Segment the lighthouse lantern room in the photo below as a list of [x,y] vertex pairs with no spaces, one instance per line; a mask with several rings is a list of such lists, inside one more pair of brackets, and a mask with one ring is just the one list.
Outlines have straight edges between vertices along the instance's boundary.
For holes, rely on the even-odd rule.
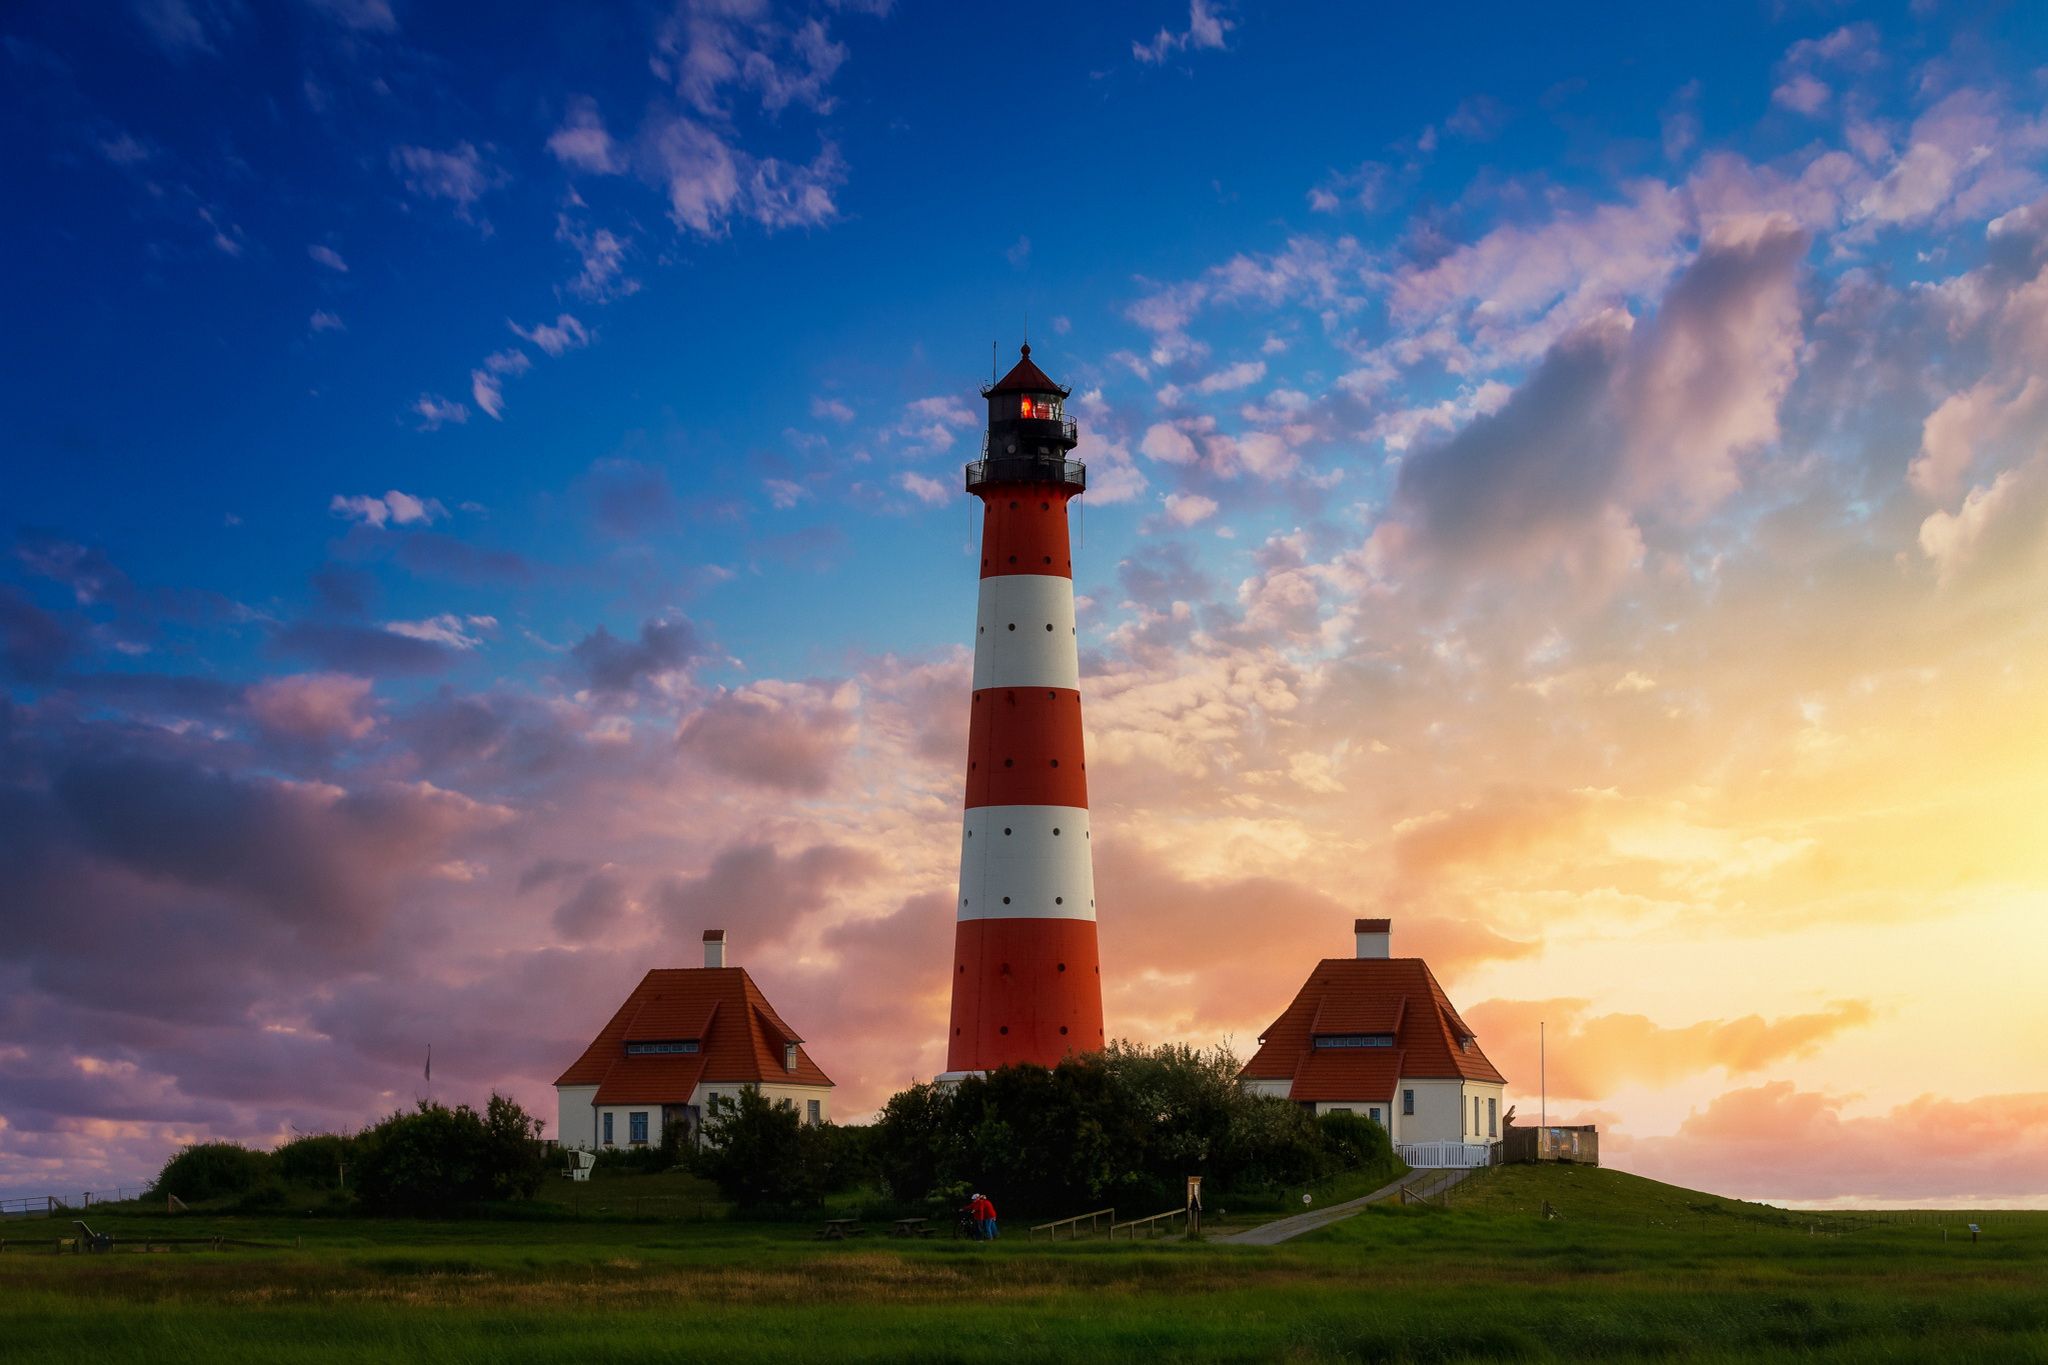
[[1067,505],[1085,490],[1085,467],[1071,456],[1079,434],[1063,406],[1070,393],[1039,370],[1025,345],[1013,370],[983,391],[989,411],[983,455],[966,467],[965,484],[984,509],[947,1072],[942,1082],[1022,1061],[1050,1066],[1069,1053],[1099,1050],[1104,1036]]

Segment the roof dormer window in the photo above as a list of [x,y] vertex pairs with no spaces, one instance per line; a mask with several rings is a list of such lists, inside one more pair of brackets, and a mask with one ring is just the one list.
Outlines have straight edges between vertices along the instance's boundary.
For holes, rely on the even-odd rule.
[[700,1040],[672,1040],[637,1042],[626,1042],[625,1049],[627,1055],[674,1054],[694,1054],[699,1052],[701,1045]]
[[1317,1035],[1314,1039],[1314,1044],[1317,1049],[1334,1048],[1391,1048],[1394,1043],[1393,1035],[1386,1033],[1355,1033],[1351,1034],[1331,1034]]

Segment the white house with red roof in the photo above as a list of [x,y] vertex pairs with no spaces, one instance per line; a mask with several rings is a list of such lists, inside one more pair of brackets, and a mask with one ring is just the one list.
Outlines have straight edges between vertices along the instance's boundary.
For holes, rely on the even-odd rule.
[[1355,922],[1356,950],[1353,959],[1322,959],[1287,1008],[1259,1037],[1259,1049],[1240,1074],[1240,1083],[1251,1092],[1289,1098],[1316,1113],[1351,1112],[1380,1123],[1413,1164],[1477,1164],[1477,1158],[1455,1153],[1445,1160],[1416,1161],[1415,1150],[1422,1144],[1488,1145],[1501,1139],[1505,1079],[1480,1049],[1475,1032],[1461,1018],[1423,959],[1390,956],[1391,920],[1361,918]]
[[596,1150],[659,1144],[668,1125],[683,1122],[694,1133],[718,1098],[732,1099],[748,1087],[791,1107],[809,1124],[830,1121],[833,1083],[805,1052],[802,1038],[782,1019],[744,969],[725,965],[727,943],[723,929],[704,933],[705,963],[703,968],[650,970],[575,1063],[557,1079],[559,1141],[566,1147]]

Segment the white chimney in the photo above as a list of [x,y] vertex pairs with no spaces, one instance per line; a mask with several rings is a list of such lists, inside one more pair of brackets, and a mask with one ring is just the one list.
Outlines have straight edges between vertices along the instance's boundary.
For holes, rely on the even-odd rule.
[[722,929],[707,929],[703,935],[703,942],[706,968],[721,968],[725,965],[726,931]]
[[1360,959],[1385,959],[1390,957],[1390,940],[1391,920],[1384,918],[1372,919],[1360,918],[1355,921],[1356,957]]

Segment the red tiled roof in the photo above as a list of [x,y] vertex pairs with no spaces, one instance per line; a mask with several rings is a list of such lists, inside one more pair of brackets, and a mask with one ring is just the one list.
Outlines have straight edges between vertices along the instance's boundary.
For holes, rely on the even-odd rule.
[[1016,392],[1041,393],[1055,393],[1065,396],[1069,391],[1051,380],[1030,358],[1030,346],[1026,344],[1020,348],[1020,359],[1010,372],[984,392],[988,394]]
[[[833,1084],[802,1048],[800,1036],[781,1019],[743,968],[742,967],[650,970],[578,1060],[557,1079],[556,1086],[597,1085],[597,1103],[685,1103],[698,1083],[780,1082],[824,1086]],[[686,1041],[699,1040],[700,1052],[626,1055],[627,1041]],[[785,1070],[782,1055],[787,1043],[798,1043],[796,1070]]]
[[[1475,1042],[1467,1049],[1460,1041],[1473,1035],[1421,958],[1351,958],[1321,960],[1285,1012],[1263,1033],[1260,1048],[1240,1074],[1249,1079],[1291,1079],[1290,1097],[1297,1100],[1392,1100],[1399,1079],[1461,1079],[1505,1083]],[[1314,1036],[1338,1033],[1393,1033],[1393,1048],[1314,1048]]]

